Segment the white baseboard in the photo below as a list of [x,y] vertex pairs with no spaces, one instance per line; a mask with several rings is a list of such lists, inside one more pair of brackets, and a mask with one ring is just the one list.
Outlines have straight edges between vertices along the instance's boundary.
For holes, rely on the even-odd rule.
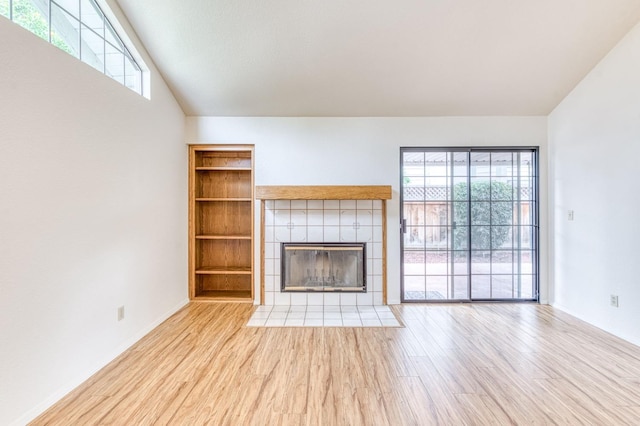
[[550,306],[561,311],[595,327],[603,331],[637,346],[640,346],[640,342],[634,341],[632,337],[623,335],[615,331],[600,324],[596,323],[580,314],[564,306],[559,304],[554,303]]

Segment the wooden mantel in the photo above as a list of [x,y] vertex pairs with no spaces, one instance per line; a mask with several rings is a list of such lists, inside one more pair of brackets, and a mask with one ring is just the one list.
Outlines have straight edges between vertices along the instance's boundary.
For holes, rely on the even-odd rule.
[[358,186],[344,185],[342,186],[256,186],[255,191],[256,198],[262,200],[387,200],[392,198],[392,191],[390,185],[367,186]]

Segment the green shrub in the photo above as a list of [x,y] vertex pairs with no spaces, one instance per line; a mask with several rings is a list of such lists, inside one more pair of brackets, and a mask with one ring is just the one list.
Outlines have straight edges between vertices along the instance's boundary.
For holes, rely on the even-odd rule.
[[[506,242],[509,235],[509,226],[487,226],[491,225],[512,225],[513,209],[513,193],[512,186],[506,183],[498,181],[472,181],[470,185],[471,193],[471,225],[488,225],[486,226],[472,226],[472,249],[496,249]],[[468,249],[468,207],[468,187],[466,182],[461,182],[453,186],[454,216],[454,221],[456,225],[454,229],[454,250]]]
[[[48,10],[40,10],[44,7],[46,7],[46,3],[42,2],[37,2],[41,7],[37,7],[31,0],[13,0],[13,21],[38,36],[45,40],[49,41],[49,25],[45,13],[48,13]],[[51,36],[51,43],[57,47],[75,56],[74,52],[60,35],[56,31],[52,31]],[[4,15],[8,18],[10,16],[8,3],[0,0],[0,15]]]

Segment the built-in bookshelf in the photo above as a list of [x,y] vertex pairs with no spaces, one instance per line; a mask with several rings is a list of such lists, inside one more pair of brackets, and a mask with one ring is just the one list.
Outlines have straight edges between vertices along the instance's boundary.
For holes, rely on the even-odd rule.
[[190,145],[189,186],[189,240],[190,245],[189,258],[189,293],[192,300],[253,301],[253,258],[254,170],[253,145]]

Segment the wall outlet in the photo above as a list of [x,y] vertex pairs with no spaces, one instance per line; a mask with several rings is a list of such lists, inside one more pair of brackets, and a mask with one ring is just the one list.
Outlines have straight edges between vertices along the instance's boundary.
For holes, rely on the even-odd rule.
[[610,305],[613,307],[618,307],[619,305],[618,296],[616,295],[610,295]]
[[573,221],[574,219],[574,211],[572,210],[568,210],[568,219],[569,221]]
[[122,321],[124,319],[125,315],[125,310],[124,306],[119,306],[117,310],[117,319],[118,321]]

